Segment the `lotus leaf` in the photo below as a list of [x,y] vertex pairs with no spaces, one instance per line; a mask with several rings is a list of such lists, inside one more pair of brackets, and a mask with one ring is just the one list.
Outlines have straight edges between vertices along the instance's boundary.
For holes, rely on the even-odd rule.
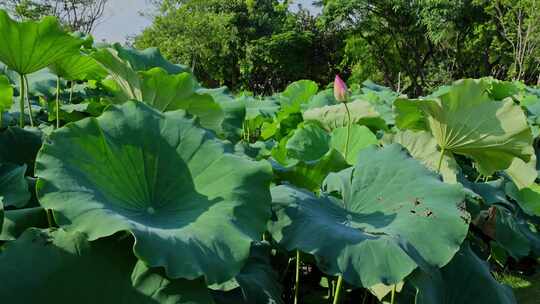
[[532,148],[532,135],[524,114],[520,107],[511,100],[497,101],[491,100],[488,94],[489,82],[466,79],[457,82],[445,92],[437,95],[436,99],[425,99],[396,103],[398,114],[408,116],[402,110],[409,107],[416,108],[415,117],[420,111],[425,117],[426,125],[435,138],[442,152],[448,152],[468,156],[475,160],[478,170],[482,175],[491,176],[495,171],[508,169],[515,158],[519,158],[526,162],[530,160],[534,152]]
[[348,167],[348,165],[342,154],[334,149],[331,149],[319,159],[315,161],[299,161],[293,160],[293,162],[285,166],[284,166],[274,160],[272,163],[275,175],[279,181],[288,182],[298,187],[305,188],[314,191],[319,191],[325,178],[329,173],[336,172]]
[[28,189],[28,184],[25,179],[26,165],[0,164],[0,197],[3,197],[4,205],[5,206],[23,207],[30,199],[30,193]]
[[512,180],[519,189],[523,189],[532,185],[533,185],[538,176],[538,172],[536,168],[537,162],[537,158],[535,154],[533,154],[529,162],[525,162],[519,158],[514,158],[509,168],[504,171]]
[[515,304],[516,300],[510,287],[500,284],[492,275],[488,264],[476,256],[466,242],[461,249],[447,265],[441,269],[440,273],[429,273],[418,271],[408,278],[408,282],[415,290],[415,296],[414,303],[421,304],[430,304],[434,303],[447,304],[455,304],[470,303],[472,299],[476,304]]
[[[400,131],[391,138],[390,142],[398,143],[405,147],[413,157],[419,161],[428,168],[435,172],[438,170],[438,164],[440,157],[440,151],[438,148],[437,142],[433,136],[429,132],[423,131],[416,132],[409,130],[404,131]],[[457,183],[457,174],[459,171],[459,167],[452,155],[444,154],[439,173],[442,175],[444,181],[450,183]]]
[[[378,144],[377,137],[365,126],[355,125],[351,125],[350,135],[349,148],[346,160],[348,164],[354,164],[357,160],[358,153],[362,150],[372,145]],[[345,155],[345,149],[347,137],[347,127],[341,127],[333,130],[331,134],[331,139],[330,146],[338,151],[343,155]]]
[[[417,161],[409,157],[397,143],[379,150],[372,146],[360,152],[355,167],[329,176],[324,192],[319,196],[294,187],[284,185],[271,188],[275,219],[269,223],[269,230],[280,245],[289,250],[297,249],[315,256],[318,267],[324,272],[332,275],[341,274],[346,281],[353,285],[370,287],[380,283],[387,285],[398,283],[420,265],[430,265],[440,267],[446,264],[458,250],[468,231],[468,214],[459,206],[464,198],[464,192],[460,186],[445,184]],[[330,195],[339,193],[340,199]]]
[[215,291],[211,292],[217,304],[238,304],[243,303],[247,304],[258,303],[267,303],[282,304],[283,300],[281,298],[282,290],[277,273],[274,271],[270,262],[270,258],[272,247],[266,242],[262,242],[253,244],[250,256],[246,264],[240,273],[232,280],[220,286],[211,286]]
[[[334,105],[311,109],[304,112],[303,117],[305,121],[314,121],[318,122],[326,129],[330,131],[336,128],[342,127],[347,125],[347,119],[346,110],[343,104]],[[378,112],[374,109],[372,105],[364,101],[355,101],[347,104],[350,110],[352,123],[368,126],[373,129],[387,129],[386,123],[380,116]]]
[[205,283],[201,279],[190,281],[181,279],[173,280],[166,278],[159,269],[150,269],[130,253],[131,239],[120,241],[110,238],[88,243],[83,233],[68,233],[62,230],[43,230],[31,228],[18,239],[9,245],[0,255],[0,278],[3,283],[0,287],[0,297],[8,303],[89,303],[123,304],[140,303],[150,304],[161,303],[179,303],[200,304],[213,303],[207,291]]
[[519,204],[519,206],[523,209],[526,214],[533,216],[540,216],[540,184],[534,184],[529,187],[520,190],[514,185],[510,183],[506,183],[506,193]]
[[23,129],[16,127],[10,127],[4,131],[0,131],[0,163],[11,163],[21,165],[26,164],[29,168],[33,168],[35,158],[42,144],[42,137],[43,135],[41,131],[35,128],[28,128]]
[[306,124],[306,125],[299,127],[292,136],[286,143],[287,156],[302,161],[314,161],[319,159],[329,151],[330,147],[330,134],[315,124]]
[[81,54],[75,54],[77,55],[67,56],[62,58],[51,65],[50,68],[53,73],[67,80],[75,81],[76,80],[88,80],[92,79],[97,80],[103,79],[107,76],[107,72],[90,56]]
[[135,71],[145,71],[155,67],[159,67],[165,70],[170,74],[177,74],[190,71],[189,67],[181,65],[174,64],[166,60],[162,55],[158,48],[148,48],[143,50],[139,50],[132,48],[126,48],[117,42],[110,47],[117,52],[122,59],[126,60]]
[[212,133],[197,127],[193,119],[188,119],[183,111],[161,113],[141,102],[129,101],[119,106],[112,106],[98,118],[89,118],[70,124],[52,133],[37,157],[36,168],[38,197],[43,207],[54,210],[56,222],[67,229],[85,232],[91,241],[122,231],[128,231],[137,239],[133,250],[138,257],[152,267],[164,266],[169,277],[192,279],[205,275],[209,284],[227,281],[239,272],[249,254],[251,241],[260,238],[270,213],[268,186],[271,178],[271,169],[266,161],[256,162],[232,154],[232,147],[215,138]]
[[24,22],[17,22],[11,19],[6,11],[0,10],[0,44],[4,46],[0,48],[0,61],[4,62],[9,68],[22,75],[33,73],[67,56],[78,53],[82,41],[62,31],[58,22],[55,17],[45,17],[39,22],[30,21]]
[[[6,76],[2,75],[0,75],[0,114],[3,112],[8,110],[12,106],[13,102],[13,89],[10,84],[9,80]],[[1,124],[2,121],[0,116],[0,118],[0,123]],[[0,129],[2,126],[0,125]]]
[[282,106],[282,108],[286,109],[291,112],[296,112],[300,111],[302,105],[307,103],[317,93],[318,89],[318,85],[314,82],[310,80],[300,80],[288,85],[284,92],[282,92],[279,99]]
[[[347,127],[336,128],[330,134],[316,124],[308,123],[298,128],[288,140],[285,146],[287,156],[293,159],[307,162],[316,161],[328,153],[331,148],[341,153],[344,158],[347,134]],[[349,152],[346,159],[347,163],[352,164],[356,162],[358,153],[365,148],[378,143],[376,136],[365,126],[352,125],[350,132]]]
[[118,52],[113,49],[103,49],[93,54],[93,57],[110,73],[111,77],[114,81],[112,88],[115,92],[117,96],[117,102],[121,103],[129,99],[146,102],[161,111],[168,111],[180,109],[186,110],[193,115],[197,115],[200,119],[201,125],[216,131],[220,131],[223,118],[223,112],[220,106],[213,99],[210,94],[200,94],[196,91],[199,87],[199,85],[191,74],[187,73],[183,73],[175,75],[169,75],[164,69],[157,67],[144,72],[138,72],[132,68],[131,64],[120,57]]
[[32,227],[37,228],[47,228],[48,226],[46,211],[41,207],[30,208],[7,210],[4,213],[4,221],[0,231],[0,241],[12,241],[17,239],[27,229]]

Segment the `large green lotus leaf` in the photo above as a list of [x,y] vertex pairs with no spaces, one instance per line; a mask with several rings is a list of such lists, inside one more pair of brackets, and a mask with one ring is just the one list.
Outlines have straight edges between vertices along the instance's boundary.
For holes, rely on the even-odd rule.
[[117,50],[109,48],[105,48],[97,51],[92,54],[92,57],[111,75],[109,76],[113,81],[116,86],[114,93],[118,94],[116,101],[123,102],[127,99],[137,100],[141,101],[143,96],[141,91],[142,81],[137,72],[130,64],[130,63],[121,58]]
[[202,280],[189,281],[181,279],[173,280],[166,278],[160,269],[150,269],[130,253],[131,240],[127,238],[121,241],[111,238],[101,240],[94,242],[88,242],[83,233],[68,233],[62,230],[43,230],[31,228],[15,241],[9,244],[0,255],[0,278],[3,283],[0,287],[0,295],[5,302],[14,304],[33,303],[103,303],[117,304],[146,303],[150,304],[165,303],[188,303],[192,304],[205,303],[213,303]]
[[[217,101],[223,112],[223,117],[222,128],[226,138],[234,142],[239,141],[242,135],[243,129],[243,125],[245,121],[246,113],[246,106],[245,101],[242,97],[237,100],[227,101]],[[217,99],[213,96],[215,101]]]
[[37,190],[40,203],[46,208],[54,210],[57,223],[66,229],[86,232],[92,241],[126,229],[136,238],[134,253],[152,267],[163,266],[170,277],[194,279],[205,274],[209,283],[224,282],[239,272],[249,254],[250,245],[253,239],[260,239],[270,212],[268,187],[271,177],[271,169],[266,161],[256,162],[232,154],[232,147],[215,138],[212,133],[196,126],[193,119],[188,119],[183,111],[162,113],[141,102],[129,101],[119,106],[112,106],[98,118],[91,118],[70,124],[52,133],[37,157],[36,174],[39,178]]
[[298,187],[308,189],[315,192],[319,191],[326,176],[330,173],[340,171],[349,166],[341,153],[331,148],[326,154],[319,159],[314,161],[301,161],[293,160],[292,164],[282,165],[276,161],[272,161],[275,176],[278,181],[290,183]]
[[279,111],[280,107],[277,101],[272,98],[258,99],[248,96],[244,96],[245,101],[246,105],[246,120],[254,120],[258,118],[268,119],[276,116],[278,111]]
[[[10,109],[13,104],[13,89],[7,77],[3,75],[0,75],[0,115],[2,114],[1,113]],[[2,127],[0,124],[0,128]]]
[[460,250],[448,264],[440,270],[440,274],[435,272],[428,273],[417,270],[407,280],[407,284],[413,288],[415,293],[412,295],[412,299],[404,299],[403,303],[430,304],[436,303],[441,304],[459,304],[466,303],[489,304],[515,304],[516,300],[510,287],[500,284],[492,275],[488,264],[476,256],[467,243],[465,243]]
[[16,127],[11,127],[3,131],[0,131],[0,163],[12,163],[20,165],[26,164],[29,168],[33,168],[34,161],[38,152],[42,145],[43,134],[39,129],[27,127],[23,129]]
[[533,184],[538,177],[538,172],[536,168],[537,164],[537,158],[535,154],[533,154],[529,162],[525,162],[519,158],[514,158],[509,168],[505,170],[505,173],[511,178],[514,183],[519,189],[523,189]]
[[135,71],[145,71],[157,67],[163,68],[165,70],[170,74],[177,74],[185,72],[190,72],[190,68],[184,65],[180,65],[174,64],[168,61],[163,57],[158,48],[148,48],[143,50],[139,50],[132,48],[127,48],[118,43],[115,43],[110,47],[117,51],[118,55],[124,60],[126,60]]
[[330,150],[330,135],[324,130],[316,124],[305,124],[307,125],[300,126],[288,140],[286,143],[285,147],[287,151],[287,156],[302,161],[316,161],[325,155]]
[[408,129],[410,130],[419,131],[428,130],[426,119],[424,114],[421,110],[420,105],[418,100],[412,100],[404,98],[399,98],[394,103],[395,119],[395,123],[398,128],[402,130]]
[[0,61],[4,62],[9,68],[21,74],[29,74],[44,68],[58,60],[66,56],[77,53],[82,43],[82,41],[62,31],[55,17],[45,17],[39,22],[30,21],[24,22],[17,22],[11,19],[6,11],[0,10],[0,46]]
[[[334,105],[311,109],[304,112],[303,117],[305,121],[315,121],[320,123],[325,129],[330,130],[341,127],[346,126],[348,120],[346,110],[343,104]],[[373,129],[387,129],[386,123],[380,116],[378,112],[374,109],[372,105],[364,101],[355,101],[347,104],[350,110],[352,123],[356,124],[365,125]]]
[[[339,152],[345,157],[347,134],[347,127],[343,127],[334,129],[331,134],[321,128],[318,124],[309,123],[298,128],[287,142],[285,146],[286,150],[287,156],[293,159],[307,162],[316,161],[328,153],[331,148]],[[346,161],[350,164],[356,163],[358,153],[366,147],[379,143],[376,137],[366,126],[352,125],[350,132],[349,148]]]
[[279,96],[279,100],[283,109],[286,109],[291,112],[297,112],[301,110],[301,105],[306,103],[317,93],[318,89],[318,85],[314,81],[308,80],[301,80],[293,83],[288,86]]
[[[378,144],[377,137],[367,127],[358,125],[352,125],[351,127],[348,151],[346,159],[347,163],[351,164],[355,164],[357,160],[358,153],[362,150],[372,145]],[[347,127],[340,127],[342,128],[337,128],[332,131],[331,136],[330,146],[340,152],[345,157],[346,144],[347,140]]]
[[505,190],[505,186],[506,180],[502,178],[495,180],[486,182],[482,182],[474,183],[462,178],[459,181],[462,185],[473,192],[474,192],[473,196],[477,195],[481,197],[486,205],[491,205],[497,203],[501,203],[511,207],[511,203],[507,200]]
[[31,208],[8,210],[4,211],[4,221],[0,230],[0,241],[11,241],[16,239],[27,229],[32,227],[37,228],[47,228],[48,226],[46,211],[41,207],[37,207]]
[[515,185],[511,183],[507,183],[505,189],[507,194],[518,203],[525,213],[532,216],[540,216],[540,184],[534,184],[529,187],[519,190]]
[[325,106],[329,106],[338,103],[335,98],[333,92],[333,90],[334,89],[331,88],[321,91],[312,97],[307,104],[303,104],[302,107],[302,111],[304,111],[315,108],[319,108]]
[[194,78],[192,74],[187,73],[183,73],[175,75],[170,75],[164,70],[160,68],[154,68],[145,72],[140,72],[142,80],[142,85],[141,89],[142,97],[140,100],[145,102],[162,111],[168,111],[182,109],[199,118],[201,125],[212,130],[220,131],[224,116],[223,110],[219,104],[215,102],[211,95],[205,93],[201,94],[197,92],[199,85]]
[[[436,140],[429,132],[425,131],[414,132],[410,130],[401,131],[391,137],[390,141],[394,143],[398,143],[407,149],[412,156],[432,171],[437,172],[441,153]],[[448,153],[444,153],[440,170],[440,174],[445,182],[452,183],[457,183],[457,174],[459,171],[459,167],[452,155]]]
[[0,197],[3,197],[4,206],[22,207],[27,204],[30,199],[31,195],[28,188],[28,184],[25,178],[26,166],[27,165],[0,164]]
[[243,303],[247,304],[256,303],[271,303],[280,304],[284,302],[281,298],[282,292],[282,288],[279,282],[279,277],[272,267],[270,260],[272,248],[268,242],[262,242],[253,244],[250,257],[240,273],[232,280],[218,286],[209,286],[213,289],[212,294],[215,301],[219,304],[238,304]]
[[492,175],[495,171],[502,170],[509,168],[514,158],[519,158],[527,162],[531,159],[533,152],[531,131],[527,124],[526,118],[521,108],[511,100],[499,101],[494,101],[490,99],[486,90],[487,84],[482,81],[466,79],[455,83],[447,93],[443,94],[436,99],[416,101],[427,117],[427,123],[440,148],[449,152],[465,155],[474,159],[481,174],[488,176]]
[[221,131],[221,124],[223,120],[223,112],[221,108],[209,94],[200,94],[196,92],[199,85],[191,74],[187,73],[183,73],[175,75],[169,75],[166,70],[158,67],[139,73],[134,69],[129,62],[121,58],[116,50],[108,48],[100,50],[92,55],[109,73],[114,85],[108,85],[116,95],[116,102],[121,103],[129,99],[134,100],[143,101],[151,105],[161,111],[168,111],[180,109],[186,110],[190,113],[199,117],[201,125],[210,129],[217,131]]
[[53,73],[67,80],[101,80],[107,76],[107,72],[90,56],[81,54],[76,54],[74,55],[64,57],[52,64],[50,68]]
[[[409,157],[397,143],[378,150],[374,146],[361,151],[355,167],[335,175],[342,176],[335,179],[318,198],[309,192],[289,186],[278,186],[271,189],[275,219],[269,223],[269,230],[280,245],[289,250],[297,249],[315,256],[318,266],[323,272],[333,275],[342,274],[345,281],[357,286],[373,286],[380,283],[387,285],[398,283],[420,265],[429,265],[440,267],[448,263],[459,248],[468,231],[468,214],[458,207],[464,198],[464,193],[460,186],[445,184],[417,161]],[[337,191],[343,199],[338,199],[327,194]]]

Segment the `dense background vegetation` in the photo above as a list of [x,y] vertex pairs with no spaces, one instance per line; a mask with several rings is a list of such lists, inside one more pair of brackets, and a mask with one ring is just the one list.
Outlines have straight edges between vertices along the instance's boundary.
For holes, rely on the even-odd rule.
[[[537,84],[540,80],[540,2],[536,0],[332,0],[313,1],[322,13],[317,15],[307,9],[288,3],[294,1],[262,0],[158,0],[153,2],[156,11],[147,14],[154,20],[152,25],[131,40],[139,48],[158,47],[169,60],[191,66],[197,77],[207,86],[225,85],[234,90],[248,90],[257,93],[270,94],[284,89],[288,83],[301,79],[311,79],[322,85],[328,84],[339,70],[354,84],[369,79],[410,95],[418,96],[454,79],[489,76],[506,80],[522,80],[528,84]],[[1,0],[0,5],[7,8],[21,18],[37,19],[46,15],[57,15],[69,29],[90,32],[103,13],[104,0]]]
[[518,79],[534,85],[540,80],[540,6],[538,0],[423,0],[419,1],[397,0],[325,0],[318,3],[323,13],[315,16],[305,9],[293,11],[280,0],[233,0],[229,1],[209,0],[166,0],[158,3],[159,10],[152,25],[134,40],[136,47],[158,46],[169,59],[193,66],[198,77],[206,84],[222,84],[237,90],[244,89],[262,93],[271,93],[264,90],[282,90],[286,84],[299,79],[312,79],[321,84],[328,84],[337,71],[343,71],[355,84],[370,79],[405,93],[417,96],[453,79],[472,77],[493,76],[500,79]]

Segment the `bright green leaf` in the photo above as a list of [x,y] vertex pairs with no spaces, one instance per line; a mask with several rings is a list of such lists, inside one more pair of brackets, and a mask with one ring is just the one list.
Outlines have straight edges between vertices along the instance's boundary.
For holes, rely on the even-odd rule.
[[[355,164],[357,160],[359,152],[364,149],[372,145],[378,144],[377,137],[367,127],[358,125],[353,125],[351,126],[348,152],[346,161],[350,164]],[[338,151],[343,155],[345,155],[345,149],[347,138],[347,127],[341,127],[333,130],[331,134],[331,139],[330,146]]]
[[52,133],[38,155],[36,163],[36,174],[39,178],[37,187],[38,197],[43,207],[54,210],[57,223],[66,229],[85,232],[91,241],[127,230],[137,239],[133,250],[138,257],[152,267],[164,266],[169,277],[192,279],[205,275],[209,283],[223,282],[235,276],[240,270],[248,256],[251,242],[261,236],[270,213],[269,206],[270,195],[268,188],[271,177],[271,168],[265,161],[257,162],[232,154],[232,147],[215,138],[212,133],[197,127],[192,119],[188,119],[183,111],[162,113],[140,102],[129,101],[120,106],[112,106],[98,118],[89,118],[68,125]]
[[[415,132],[408,130],[404,131],[401,131],[391,137],[390,141],[394,143],[398,143],[406,148],[412,156],[432,171],[437,172],[439,163],[441,156],[441,152],[434,137],[430,133],[425,131]],[[440,174],[445,182],[452,183],[457,183],[457,174],[459,171],[459,167],[454,158],[447,153],[445,153],[441,163]]]
[[[326,129],[330,131],[336,128],[346,126],[348,120],[345,107],[342,103],[334,105],[311,109],[304,112],[303,117],[305,121],[314,121],[318,122]],[[367,126],[374,129],[387,129],[386,123],[380,116],[378,112],[374,109],[372,105],[364,101],[355,101],[347,104],[350,110],[352,123]]]
[[0,10],[0,61],[4,62],[9,68],[21,74],[29,74],[37,71],[69,55],[77,54],[83,41],[76,38],[68,34],[61,29],[55,17],[45,17],[39,22],[31,21],[19,22],[12,20],[4,10]]

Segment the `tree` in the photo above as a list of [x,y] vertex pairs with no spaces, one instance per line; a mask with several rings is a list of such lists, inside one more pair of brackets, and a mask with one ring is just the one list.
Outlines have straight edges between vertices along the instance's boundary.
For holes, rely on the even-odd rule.
[[36,20],[48,15],[56,16],[64,26],[65,26],[71,31],[79,31],[89,35],[102,18],[108,0],[0,0],[0,7],[4,7],[15,16],[21,19],[29,19]]
[[511,46],[511,50],[513,62],[509,70],[509,78],[520,80],[527,80],[531,81],[536,80],[540,84],[540,76],[539,72],[540,62],[539,58],[540,52],[540,2],[537,0],[497,0],[490,3],[486,9],[490,15],[492,15],[500,31],[500,35],[504,38],[505,42]]
[[282,89],[290,82],[304,78],[309,78],[325,84],[331,81],[340,54],[341,42],[333,31],[322,28],[317,24],[317,19],[304,9],[294,13],[288,9],[289,2],[274,0],[233,0],[229,1],[213,0],[165,0],[155,3],[159,6],[158,15],[154,16],[154,23],[135,39],[135,45],[140,48],[159,47],[170,60],[190,65],[199,79],[207,86],[226,85],[235,90],[245,89],[259,93],[268,93]]

